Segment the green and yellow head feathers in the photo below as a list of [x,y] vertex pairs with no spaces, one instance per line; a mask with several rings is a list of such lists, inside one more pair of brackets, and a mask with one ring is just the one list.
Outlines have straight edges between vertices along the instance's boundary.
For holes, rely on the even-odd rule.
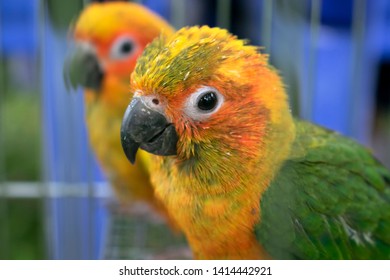
[[[256,47],[245,45],[245,40],[239,40],[234,36],[223,29],[204,27],[198,27],[184,28],[180,30],[173,36],[169,38],[160,37],[152,42],[145,50],[142,56],[138,61],[133,77],[132,82],[135,87],[140,84],[151,89],[158,89],[165,94],[173,94],[179,87],[185,89],[198,82],[202,82],[207,83],[211,77],[229,79],[238,84],[243,68],[258,64],[266,65],[267,59],[265,55],[260,55],[257,51]],[[235,71],[226,71],[225,65],[235,64]]]

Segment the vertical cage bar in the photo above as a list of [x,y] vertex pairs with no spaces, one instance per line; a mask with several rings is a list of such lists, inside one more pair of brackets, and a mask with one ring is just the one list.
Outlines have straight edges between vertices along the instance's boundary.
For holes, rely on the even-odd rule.
[[271,55],[271,50],[272,30],[273,6],[273,0],[263,0],[262,10],[262,14],[261,33],[262,43],[265,48],[266,52]]
[[[39,235],[40,243],[44,245],[43,251],[45,254],[45,258],[47,258],[49,254],[48,250],[47,233],[46,202],[48,196],[48,192],[47,185],[45,181],[45,172],[44,168],[41,168],[39,179],[38,190],[37,188],[38,195],[37,199],[39,203],[39,209],[41,214],[42,220],[42,233],[44,234]],[[41,57],[44,53],[41,49],[43,46],[43,12],[44,0],[37,0],[38,5],[35,11],[36,15],[36,33],[35,33],[38,38],[38,46],[35,55],[35,60],[39,69],[40,76],[38,77],[39,81],[38,84],[40,103],[41,108],[43,108],[42,98],[43,98],[42,69],[43,65]],[[41,151],[41,165],[44,166],[44,154],[43,150],[45,146],[44,143],[43,120],[43,111],[40,109],[41,139],[40,147]]]
[[350,105],[348,117],[349,117],[348,124],[348,132],[351,136],[356,137],[358,132],[357,114],[357,110],[360,104],[362,91],[361,90],[361,83],[362,63],[359,63],[359,61],[363,56],[364,43],[364,39],[366,19],[366,0],[355,0],[353,4],[352,32],[352,45],[351,64],[350,87],[350,96],[349,94]]
[[3,152],[4,142],[4,135],[3,122],[4,122],[3,109],[2,111],[4,104],[6,91],[5,80],[4,57],[2,39],[3,34],[2,29],[2,24],[1,9],[0,12],[0,148],[1,146],[0,153],[0,183],[4,183],[2,182],[5,181],[5,160]]
[[313,120],[313,110],[315,94],[315,87],[317,76],[317,57],[318,59],[317,50],[320,29],[321,5],[321,0],[311,0],[310,21],[310,35],[309,50],[308,73],[308,81],[307,88],[308,92],[307,97],[308,99],[306,105],[302,108],[304,108],[303,117],[309,120]]
[[178,29],[184,26],[186,21],[185,19],[186,9],[186,0],[171,0],[171,21],[173,25],[176,29]]
[[[88,216],[87,214],[88,219],[87,224],[88,224],[87,229],[88,241],[86,254],[88,259],[94,259],[94,238],[92,238],[94,232],[94,228],[96,224],[95,221],[95,210],[94,193],[95,185],[94,187],[93,168],[93,160],[91,150],[89,144],[86,152],[87,162],[86,161],[87,166],[86,170],[87,174],[86,173],[87,181],[87,206]],[[83,0],[83,8],[85,8],[90,4],[91,0]],[[138,1],[133,1],[138,3],[142,1],[140,0]]]
[[218,0],[217,3],[217,7],[216,22],[218,27],[224,28],[229,30],[231,26],[231,0]]
[[1,248],[0,255],[0,259],[6,259],[10,257],[10,242],[8,202],[7,189],[5,182],[7,178],[6,179],[5,155],[3,151],[6,151],[5,144],[5,137],[4,139],[5,132],[4,125],[5,125],[4,106],[6,90],[5,81],[5,65],[3,48],[2,41],[2,25],[1,10],[0,13],[0,221],[3,226],[0,230],[0,242]]
[[53,226],[53,214],[49,207],[49,183],[48,185],[49,171],[46,169],[49,165],[49,161],[45,152],[48,147],[45,128],[45,123],[43,111],[44,105],[44,82],[43,69],[46,65],[45,37],[46,11],[46,0],[39,0],[39,21],[38,25],[39,31],[38,35],[39,37],[39,56],[41,63],[41,72],[39,88],[40,87],[41,108],[42,106],[41,114],[41,118],[42,130],[41,134],[42,148],[42,161],[43,165],[42,172],[42,195],[41,193],[43,199],[42,204],[42,214],[43,218],[44,234],[46,250],[46,254],[48,259],[54,259],[54,242],[53,238],[54,238],[52,230]]
[[87,234],[89,238],[88,239],[88,247],[87,258],[90,259],[94,259],[94,238],[91,237],[95,234],[94,232],[95,224],[96,226],[95,219],[95,198],[94,191],[95,187],[93,178],[93,174],[92,169],[93,169],[92,164],[93,161],[91,151],[90,153],[90,149],[88,146],[87,155],[87,190],[88,202],[87,200],[88,206],[88,219],[87,224],[88,222]]

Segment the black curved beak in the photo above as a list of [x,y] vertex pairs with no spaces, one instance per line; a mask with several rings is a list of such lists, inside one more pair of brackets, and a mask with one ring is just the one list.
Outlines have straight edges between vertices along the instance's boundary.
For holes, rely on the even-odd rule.
[[136,97],[132,100],[127,109],[122,122],[121,131],[121,141],[124,152],[131,163],[134,164],[137,152],[139,148],[156,155],[168,156],[171,155],[176,155],[176,148],[178,137],[174,125],[168,121],[164,115],[152,109],[145,105],[141,98]]
[[84,46],[81,45],[76,47],[69,58],[65,61],[64,68],[64,76],[67,87],[76,88],[79,86],[97,91],[99,91],[101,87],[102,81],[104,76],[104,72],[95,54]]

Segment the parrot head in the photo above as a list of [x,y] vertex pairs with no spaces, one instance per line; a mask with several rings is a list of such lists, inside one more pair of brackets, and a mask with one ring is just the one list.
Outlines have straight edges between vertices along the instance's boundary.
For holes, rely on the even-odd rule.
[[75,48],[65,65],[65,72],[68,81],[72,87],[80,86],[87,89],[89,93],[109,99],[115,99],[118,94],[128,92],[128,81],[137,59],[147,44],[160,34],[167,35],[172,33],[173,29],[160,17],[139,4],[126,2],[108,2],[106,3],[95,3],[90,5],[82,12],[73,26],[72,35],[75,42]]
[[[175,162],[195,171],[212,174],[218,167],[227,171],[229,159],[235,161],[238,169],[243,162],[257,164],[260,159],[268,159],[270,165],[278,161],[279,154],[285,154],[293,136],[293,124],[286,94],[281,80],[276,72],[268,63],[268,57],[260,53],[256,47],[248,45],[223,29],[204,26],[184,28],[168,38],[158,38],[147,47],[138,61],[131,78],[131,88],[134,93],[134,97],[127,109],[122,123],[121,134],[122,146],[129,160],[134,163],[138,147],[159,156],[174,156]],[[269,150],[275,150],[273,155]]]

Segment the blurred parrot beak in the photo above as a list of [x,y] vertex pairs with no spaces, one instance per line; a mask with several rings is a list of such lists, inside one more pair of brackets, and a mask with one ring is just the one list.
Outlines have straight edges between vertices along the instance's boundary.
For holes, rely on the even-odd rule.
[[178,138],[174,125],[169,123],[164,115],[150,108],[142,101],[142,97],[135,97],[130,103],[126,111],[122,122],[121,131],[121,141],[124,152],[131,163],[134,164],[136,155],[138,148],[142,149],[153,154],[165,156],[176,155],[176,146]]
[[70,57],[66,61],[64,67],[64,74],[67,87],[71,86],[72,88],[76,88],[79,86],[97,91],[99,91],[101,87],[102,81],[104,76],[104,72],[96,56],[93,51],[81,45],[78,45]]

